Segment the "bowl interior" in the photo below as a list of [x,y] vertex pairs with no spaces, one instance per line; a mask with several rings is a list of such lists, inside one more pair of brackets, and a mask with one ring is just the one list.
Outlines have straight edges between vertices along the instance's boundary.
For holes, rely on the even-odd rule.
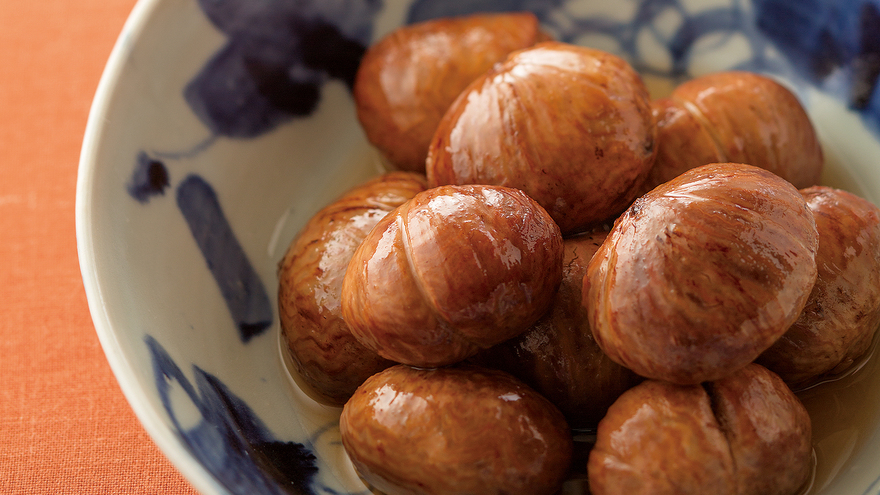
[[[859,62],[866,40],[880,43],[871,23],[879,9],[871,2],[797,1],[628,0],[620,2],[547,0],[415,1],[330,0],[323,2],[142,0],[136,7],[113,52],[94,103],[83,148],[77,194],[77,236],[84,281],[97,332],[122,389],[149,433],[185,476],[203,493],[362,493],[365,489],[340,446],[337,425],[339,410],[317,404],[300,391],[281,361],[276,301],[277,265],[292,238],[313,213],[344,191],[381,170],[381,158],[367,142],[356,120],[348,84],[362,48],[398,25],[435,17],[481,11],[532,10],[557,39],[604,49],[626,57],[643,74],[654,96],[661,96],[685,78],[716,70],[742,69],[771,74],[796,92],[809,111],[828,158],[823,184],[850,190],[876,203],[880,196],[880,91],[866,92]],[[814,420],[817,468],[811,494],[880,493],[880,428],[880,363],[871,358],[860,372],[802,394]],[[330,64],[308,51],[317,46],[344,46]],[[836,42],[837,54],[817,54],[819,38]]]

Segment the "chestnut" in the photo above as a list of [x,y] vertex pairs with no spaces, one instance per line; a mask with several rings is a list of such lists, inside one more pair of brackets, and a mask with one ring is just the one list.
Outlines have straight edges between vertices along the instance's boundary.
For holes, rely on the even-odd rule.
[[645,194],[620,217],[590,263],[584,283],[584,300],[596,342],[610,358],[643,376],[685,385],[721,378],[751,362],[781,337],[802,312],[817,276],[815,256],[819,239],[813,216],[802,195],[790,183],[761,168],[739,164],[711,164],[692,169]]
[[378,148],[394,168],[417,172],[424,172],[428,146],[440,120],[449,106],[466,86],[513,51],[530,46],[549,37],[540,31],[538,21],[532,13],[478,14],[461,17],[436,19],[398,28],[384,37],[366,51],[356,75],[353,91],[357,114],[368,139]]
[[581,303],[583,281],[588,263],[608,234],[608,229],[600,227],[588,233],[564,239],[563,277],[558,292],[549,311],[525,332],[474,356],[471,361],[481,365],[503,370],[515,376],[543,395],[563,412],[571,428],[594,429],[610,406],[623,392],[642,381],[641,377],[613,361],[604,354],[594,340],[585,309]]
[[802,388],[811,385],[824,378],[845,372],[867,353],[880,321],[880,209],[868,201],[848,192],[823,186],[815,186],[801,191],[814,215],[819,236],[817,259],[818,274],[816,283],[804,309],[797,320],[780,339],[761,355],[758,361],[778,374],[793,388]]
[[656,380],[648,380],[624,393],[610,408],[598,426],[596,443],[590,454],[587,466],[590,490],[593,495],[665,495],[711,494],[726,495],[796,495],[808,480],[812,467],[811,420],[804,406],[779,377],[760,365],[751,364],[724,378],[702,385],[678,385]]
[[279,267],[278,307],[284,344],[283,349],[293,367],[291,371],[311,396],[322,402],[341,406],[365,379],[393,363],[362,346],[352,335],[341,314],[341,297],[343,277],[353,253],[373,226],[390,211],[425,189],[425,177],[413,173],[395,172],[378,177],[352,189],[314,215],[291,243]]
[[530,326],[547,310],[558,288],[562,274],[562,239],[558,228],[543,208],[521,191],[497,186],[465,185],[434,188],[418,194],[382,219],[365,239],[353,256],[343,281],[342,312],[353,334],[361,343],[388,359],[417,366],[441,366],[461,361],[477,352],[515,336]]
[[677,176],[687,170],[704,164],[730,162],[745,163],[766,169],[794,184],[796,188],[804,188],[818,184],[824,163],[822,150],[811,121],[795,95],[785,87],[768,77],[748,72],[733,71],[713,73],[689,80],[675,88],[670,96],[656,100],[651,105],[657,125],[657,158],[643,189],[648,190]]
[[655,158],[655,129],[648,92],[638,73],[621,58],[595,49],[548,41],[516,52],[472,83],[449,108],[440,123],[430,146],[426,167],[430,187],[446,184],[492,184],[522,189],[544,207],[566,235],[585,230],[617,215],[627,207],[635,197]]
[[367,482],[387,495],[408,494],[553,494],[559,489],[570,465],[573,443],[569,428],[560,412],[542,396],[506,373],[467,365],[429,370],[397,365],[377,374],[366,381],[345,405],[340,418],[340,432],[344,448],[358,472]]

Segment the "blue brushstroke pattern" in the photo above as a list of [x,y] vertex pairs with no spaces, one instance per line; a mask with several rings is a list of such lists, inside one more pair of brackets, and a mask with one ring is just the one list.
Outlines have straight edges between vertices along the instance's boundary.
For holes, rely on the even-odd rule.
[[770,0],[756,0],[754,4],[756,15],[756,23],[759,29],[787,54],[792,63],[815,82],[819,82],[833,71],[852,59],[856,52],[855,35],[857,31],[856,2],[849,0],[844,0],[833,3],[822,0],[803,0],[799,3]]
[[861,10],[860,21],[859,52],[854,62],[854,90],[851,98],[854,107],[860,109],[869,108],[873,99],[876,104],[877,96],[878,77],[880,79],[880,5],[869,3],[864,3]]
[[754,0],[754,6],[757,26],[788,58],[804,79],[820,86],[834,73],[846,79],[844,94],[838,94],[852,109],[860,111],[875,131],[880,129],[880,96],[877,89],[880,72],[880,0],[804,0],[797,2],[790,0]]
[[177,190],[177,204],[186,221],[197,244],[220,290],[228,308],[239,330],[241,340],[246,343],[252,338],[264,332],[272,323],[273,312],[267,292],[261,280],[251,264],[236,237],[223,212],[215,191],[204,179],[197,175],[190,175],[182,181]]
[[[329,79],[339,79],[351,88],[360,58],[371,39],[373,17],[381,7],[380,0],[198,0],[207,18],[229,38],[227,43],[185,88],[185,98],[196,115],[217,135],[244,138],[259,136],[294,118],[311,115],[319,103],[322,85]],[[474,0],[467,2],[432,0],[415,0],[407,11],[407,24],[440,17],[464,15],[476,12],[532,11],[564,41],[570,42],[586,33],[595,32],[614,37],[640,70],[658,73],[638,58],[636,35],[666,9],[674,9],[685,20],[673,38],[665,41],[673,62],[672,68],[661,75],[682,79],[687,75],[692,47],[703,37],[713,34],[745,34],[753,47],[754,59],[736,68],[792,76],[786,69],[765,58],[765,41],[770,40],[787,54],[799,77],[816,84],[840,67],[846,69],[850,79],[844,97],[851,107],[880,122],[880,98],[875,91],[880,70],[880,51],[877,47],[880,25],[880,0],[754,0],[754,18],[743,1],[735,0],[729,5],[690,13],[680,0],[644,0],[636,3],[636,16],[622,23],[594,16],[559,23],[555,16],[565,7],[563,0]],[[766,38],[757,39],[752,21]]]
[[[235,494],[298,495],[314,495],[312,484],[318,469],[315,455],[304,444],[278,441],[247,404],[230,391],[219,379],[197,367],[193,366],[195,386],[193,386],[161,345],[150,335],[145,340],[151,355],[156,387],[163,406],[180,437],[195,457],[222,485]],[[192,428],[183,428],[171,400],[171,390],[174,383],[181,388],[196,407],[202,419]]]
[[532,12],[540,19],[547,20],[553,9],[558,8],[563,4],[563,0],[475,0],[458,2],[445,0],[417,0],[411,4],[407,17],[406,23],[414,23],[442,17],[459,16],[482,12],[487,13],[494,13],[520,11],[527,11]]
[[373,15],[382,7],[378,0],[325,0],[320,2],[299,0],[200,0],[199,4],[210,21],[228,37],[227,43],[184,88],[184,96],[193,111],[213,133],[227,137],[250,138],[263,134],[292,119],[310,115],[319,103],[322,85],[329,79],[338,79],[351,89],[361,57],[371,39]]
[[688,70],[690,52],[695,43],[705,36],[718,33],[727,34],[735,33],[743,24],[743,12],[738,9],[710,9],[693,15],[685,16],[682,24],[668,44],[668,48],[673,60],[671,75],[675,77],[686,75]]
[[668,10],[676,11],[684,21],[670,39],[664,40],[673,61],[672,69],[658,74],[666,77],[681,78],[687,75],[692,47],[703,37],[715,34],[731,34],[741,32],[748,19],[738,1],[727,7],[718,7],[690,13],[679,0],[644,0],[636,3],[634,17],[624,21],[616,20],[600,15],[578,18],[567,18],[566,22],[560,24],[555,17],[564,6],[561,0],[480,0],[469,2],[447,2],[436,0],[418,0],[410,6],[407,18],[408,24],[440,17],[463,15],[479,12],[529,11],[535,14],[544,26],[551,29],[559,41],[574,43],[580,37],[589,33],[602,34],[615,40],[637,69],[644,72],[657,73],[648,62],[640,59],[636,39],[643,29],[653,30],[657,18]]
[[152,196],[164,195],[165,190],[169,185],[169,175],[167,169],[162,161],[150,157],[147,153],[141,152],[136,159],[136,164],[127,187],[129,194],[140,203],[146,204]]

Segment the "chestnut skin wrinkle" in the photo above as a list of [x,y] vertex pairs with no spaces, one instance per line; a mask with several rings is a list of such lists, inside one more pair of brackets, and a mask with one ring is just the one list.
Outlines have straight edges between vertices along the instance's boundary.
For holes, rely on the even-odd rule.
[[702,385],[678,385],[656,380],[648,380],[624,393],[611,407],[599,425],[596,444],[589,456],[587,469],[591,494],[600,495],[796,495],[810,476],[812,454],[810,417],[798,399],[778,376],[757,364],[750,364],[738,371],[719,380]]
[[590,262],[584,282],[584,300],[596,342],[610,358],[643,376],[687,385],[718,379],[750,363],[775,342],[795,322],[804,307],[817,276],[815,256],[819,239],[813,215],[802,195],[790,183],[761,168],[739,164],[711,164],[692,169],[639,198],[616,222],[608,237]]
[[483,14],[432,20],[398,28],[370,47],[364,55],[356,75],[353,92],[358,118],[368,138],[381,151],[393,168],[424,173],[429,143],[442,117],[450,105],[466,86],[496,63],[503,61],[509,53],[551,38],[540,31],[538,21],[532,13]]
[[379,222],[352,256],[343,284],[342,313],[356,339],[385,358],[405,364],[428,367],[448,365],[470,357],[480,350],[514,337],[529,327],[549,308],[562,278],[563,243],[558,227],[543,208],[521,191],[497,186],[464,185],[433,188],[418,194]]
[[652,102],[652,111],[657,124],[657,158],[644,187],[645,191],[674,178],[689,169],[706,164],[730,162],[745,163],[768,170],[792,183],[797,189],[819,184],[824,162],[821,146],[809,117],[793,93],[769,77],[747,72],[732,71],[713,73],[687,81],[676,88],[669,97],[658,99]]
[[380,176],[352,189],[314,215],[291,243],[279,267],[279,314],[284,344],[283,351],[287,353],[296,369],[290,371],[296,375],[312,397],[327,404],[341,406],[364,380],[373,374],[394,364],[361,345],[352,335],[341,314],[342,281],[349,262],[356,249],[374,225],[389,212],[426,188],[424,175],[402,172],[395,172]]
[[779,340],[759,357],[758,362],[780,375],[792,388],[799,389],[848,370],[868,352],[880,321],[880,209],[866,200],[845,191],[822,186],[814,186],[801,191],[814,215],[819,235],[819,245],[816,257],[818,270],[817,280],[803,311],[797,320]]
[[544,207],[566,235],[583,231],[619,214],[631,203],[654,162],[656,133],[647,90],[639,74],[622,59],[606,52],[564,43],[549,41],[515,52],[468,86],[450,107],[440,123],[430,146],[426,167],[429,185],[456,184],[493,184],[521,189]]
[[610,406],[622,393],[644,380],[630,370],[611,360],[598,346],[594,340],[585,309],[582,304],[582,287],[587,265],[608,234],[607,228],[598,228],[593,231],[564,239],[563,278],[550,310],[524,333],[478,354],[472,358],[472,362],[511,373],[543,395],[563,413],[572,428],[595,428]]
[[570,466],[573,444],[569,428],[560,412],[542,396],[507,373],[466,365],[428,370],[399,365],[381,372],[367,380],[344,407],[340,419],[340,430],[343,446],[360,475],[370,484],[388,495],[508,494],[550,495],[558,491]]
[[714,416],[709,397],[700,385],[683,386],[656,380],[648,380],[625,392],[609,409],[608,413],[599,423],[596,443],[589,455],[587,469],[591,495],[704,495],[734,495],[736,486],[734,468],[729,446]]

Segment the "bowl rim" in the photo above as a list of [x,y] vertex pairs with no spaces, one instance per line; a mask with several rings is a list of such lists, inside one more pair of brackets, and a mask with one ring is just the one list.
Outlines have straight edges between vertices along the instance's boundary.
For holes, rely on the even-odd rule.
[[[228,489],[196,459],[183,440],[169,425],[166,413],[149,400],[139,384],[137,369],[129,358],[114,328],[112,311],[106,303],[105,294],[108,275],[103,271],[99,271],[95,249],[96,229],[93,221],[97,213],[92,203],[98,156],[108,124],[106,117],[131,55],[132,47],[140,39],[161,6],[166,5],[166,0],[137,0],[122,27],[103,70],[89,110],[79,158],[75,191],[75,224],[76,246],[81,276],[92,321],[106,359],[127,401],[141,425],[164,456],[200,494],[231,494]],[[880,493],[880,479],[875,479],[864,493]]]
[[105,302],[105,283],[96,263],[93,194],[93,181],[96,174],[97,156],[107,123],[105,117],[131,53],[131,48],[143,32],[164,0],[137,0],[127,18],[106,62],[90,107],[78,164],[75,199],[75,227],[77,252],[83,284],[92,321],[104,354],[125,398],[142,426],[163,454],[199,493],[230,493],[191,454],[182,440],[172,431],[163,415],[141,392],[133,365],[126,355],[115,333],[110,312]]

